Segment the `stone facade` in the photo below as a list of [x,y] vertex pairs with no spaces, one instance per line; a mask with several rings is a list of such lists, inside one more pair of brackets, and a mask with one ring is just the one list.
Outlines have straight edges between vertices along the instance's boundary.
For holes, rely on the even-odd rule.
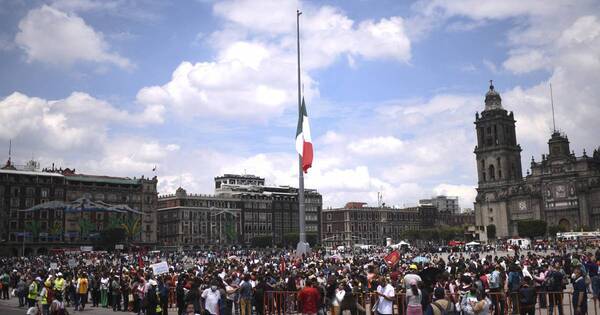
[[579,230],[583,228],[600,229],[600,152],[596,149],[591,157],[584,152],[579,158],[570,150],[568,137],[555,130],[548,141],[549,153],[542,155],[541,161],[531,160],[531,171],[523,178],[521,167],[521,149],[516,140],[514,116],[512,112],[508,113],[502,106],[500,95],[491,86],[486,96],[486,106],[481,115],[477,114],[475,122],[478,142],[475,151],[478,175],[478,185],[475,206],[477,228],[481,240],[487,240],[486,229],[489,224],[496,225],[496,236],[502,238],[518,235],[517,224],[519,220],[535,219],[547,221],[548,226],[561,226],[567,230]]
[[448,211],[440,212],[434,205],[422,205],[415,207],[402,208],[384,207],[369,207],[366,203],[356,202],[349,202],[343,208],[329,209],[323,210],[323,245],[330,246],[351,246],[355,244],[372,245],[384,245],[386,238],[391,238],[395,242],[399,242],[402,238],[403,232],[409,230],[416,230],[427,229],[442,226],[465,226],[474,224],[475,220],[473,213],[455,214]]
[[102,231],[110,227],[119,226],[124,223],[131,227],[137,224],[131,231],[131,241],[139,245],[150,246],[156,242],[156,234],[157,178],[134,178],[88,175],[80,174],[70,169],[18,169],[8,161],[4,167],[0,169],[0,234],[1,238],[0,249],[4,254],[14,255],[44,253],[55,248],[87,246],[95,245]]
[[[189,194],[180,187],[175,194],[160,196],[158,215],[161,224],[158,231],[159,245],[166,246],[193,248],[205,248],[238,245],[251,245],[257,238],[268,239],[273,245],[295,246],[297,242],[293,237],[297,237],[299,220],[297,195],[299,189],[286,186],[264,186],[264,179],[253,175],[244,175],[227,174],[215,178],[215,194],[211,195]],[[305,189],[306,231],[308,240],[314,243],[319,242],[322,202],[322,197],[316,190]]]

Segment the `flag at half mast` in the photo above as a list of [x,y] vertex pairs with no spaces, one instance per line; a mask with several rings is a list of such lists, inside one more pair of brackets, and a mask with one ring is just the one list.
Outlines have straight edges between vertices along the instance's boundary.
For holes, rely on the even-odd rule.
[[305,174],[312,165],[313,157],[313,148],[308,117],[305,102],[303,97],[301,104],[301,107],[299,113],[298,123],[296,137],[296,149],[302,160],[302,167]]

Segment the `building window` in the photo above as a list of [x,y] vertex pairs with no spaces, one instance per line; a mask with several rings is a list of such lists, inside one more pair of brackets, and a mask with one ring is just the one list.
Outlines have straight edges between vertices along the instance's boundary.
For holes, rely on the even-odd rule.
[[488,172],[490,177],[490,180],[495,180],[495,169],[494,165],[490,165],[488,168]]
[[41,210],[40,213],[40,218],[43,219],[48,219],[48,211],[46,210]]

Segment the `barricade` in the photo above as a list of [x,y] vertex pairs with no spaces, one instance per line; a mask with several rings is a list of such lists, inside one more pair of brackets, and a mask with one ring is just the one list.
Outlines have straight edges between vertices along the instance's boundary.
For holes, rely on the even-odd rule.
[[[530,307],[521,304],[520,300],[517,295],[507,294],[500,292],[487,293],[488,298],[492,301],[492,306],[489,315],[508,315],[512,314],[549,315],[551,307],[553,310],[552,315],[577,315],[572,305],[573,292],[537,292],[537,300],[535,305],[530,310],[524,309]],[[269,291],[264,293],[264,301],[263,305],[264,309],[263,315],[299,314],[299,308],[297,296],[298,292],[288,291]],[[348,312],[353,315],[356,314],[364,314],[368,315],[373,314],[372,308],[375,304],[378,298],[377,293],[354,293],[352,302],[345,305],[328,301],[326,309],[327,314],[336,315],[342,315]],[[397,292],[393,302],[393,315],[406,315],[406,294],[402,292]],[[600,303],[589,295],[584,298],[587,304],[587,315],[600,315]],[[446,298],[460,305],[461,301],[459,294],[452,294],[447,293]],[[544,306],[541,302],[543,298],[545,302]],[[563,309],[559,313],[559,308]]]

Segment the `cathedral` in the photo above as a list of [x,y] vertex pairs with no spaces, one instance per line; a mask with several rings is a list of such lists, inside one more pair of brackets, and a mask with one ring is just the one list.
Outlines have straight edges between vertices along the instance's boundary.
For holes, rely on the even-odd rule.
[[523,177],[521,161],[521,148],[517,141],[514,114],[503,108],[500,95],[491,84],[485,98],[485,108],[480,114],[476,113],[475,120],[477,143],[474,152],[476,159],[478,178],[477,196],[475,202],[476,223],[481,241],[487,239],[487,226],[495,225],[497,238],[511,237],[518,235],[517,221],[533,219],[546,221],[548,227],[557,226],[566,231],[579,231],[583,229],[600,230],[600,149],[595,149],[591,157],[584,151],[582,156],[577,156],[570,149],[570,144],[567,136],[555,130],[548,141],[548,154],[541,155],[541,160],[537,161],[532,158],[529,172]]

